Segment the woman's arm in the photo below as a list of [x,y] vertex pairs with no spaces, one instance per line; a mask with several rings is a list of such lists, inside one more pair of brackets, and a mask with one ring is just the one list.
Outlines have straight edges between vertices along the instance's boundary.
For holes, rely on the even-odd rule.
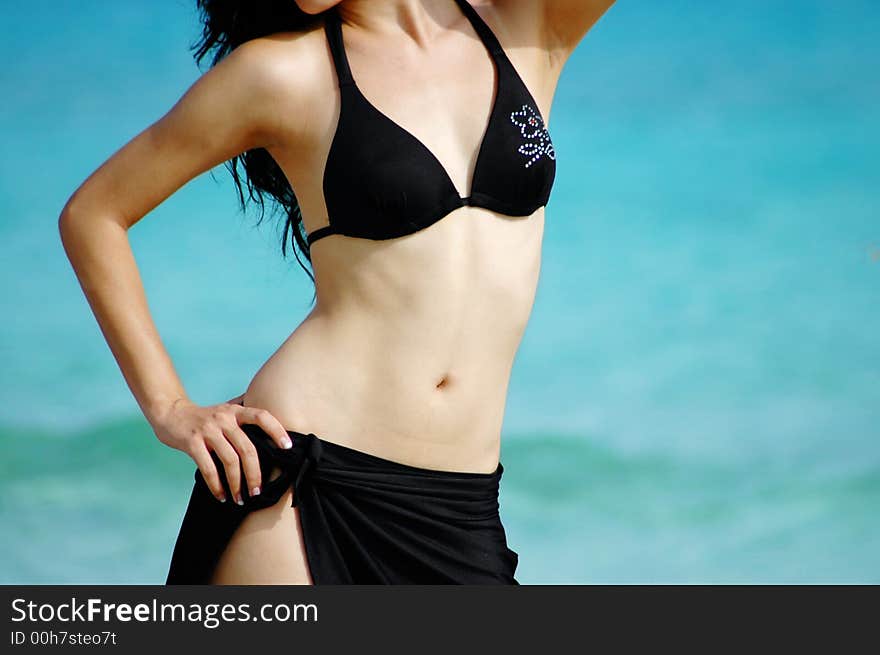
[[586,34],[615,2],[615,0],[495,0],[494,5],[501,13],[508,16],[511,22],[531,31],[536,29],[545,47],[557,61],[564,62]]
[[189,454],[199,467],[214,495],[225,501],[225,494],[209,451],[214,450],[224,463],[230,488],[236,501],[240,498],[239,456],[250,490],[261,485],[259,463],[252,443],[238,426],[242,422],[259,423],[283,448],[290,439],[281,424],[266,411],[226,403],[206,408],[197,406],[190,401],[150,316],[144,290],[126,231],[190,179],[251,148],[271,146],[280,134],[277,117],[282,72],[270,56],[273,44],[254,41],[243,45],[198,79],[166,114],[126,144],[90,175],[68,200],[58,221],[62,242],[85,295],[125,379],[148,421],[162,442]]
[[615,0],[542,0],[544,28],[551,50],[570,54],[586,34],[615,2]]

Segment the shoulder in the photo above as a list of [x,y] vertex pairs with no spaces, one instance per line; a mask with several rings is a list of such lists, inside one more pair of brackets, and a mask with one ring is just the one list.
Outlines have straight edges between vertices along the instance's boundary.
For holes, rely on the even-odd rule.
[[291,131],[303,126],[305,122],[288,120],[291,115],[309,116],[318,108],[326,104],[328,95],[335,83],[334,73],[321,22],[306,30],[295,32],[281,32],[245,42],[228,54],[215,68],[224,68],[225,83],[236,90],[230,92],[247,98],[248,102],[260,110],[265,129],[279,139],[292,136]]
[[283,32],[247,41],[236,48],[218,65],[228,65],[237,81],[264,96],[282,96],[286,94],[306,92],[325,75],[328,61],[322,27],[315,27],[303,32]]

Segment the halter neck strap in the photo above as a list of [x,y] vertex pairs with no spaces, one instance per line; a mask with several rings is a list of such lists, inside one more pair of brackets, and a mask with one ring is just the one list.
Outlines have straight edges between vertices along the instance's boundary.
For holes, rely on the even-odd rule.
[[342,32],[342,27],[341,18],[335,6],[325,14],[324,26],[328,42],[332,55],[335,69],[340,87],[353,84],[353,79],[348,59],[345,50]]

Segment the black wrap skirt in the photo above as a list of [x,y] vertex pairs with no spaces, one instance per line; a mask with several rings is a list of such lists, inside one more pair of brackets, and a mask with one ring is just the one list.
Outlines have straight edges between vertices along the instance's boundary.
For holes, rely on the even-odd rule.
[[[195,482],[175,545],[166,584],[209,584],[215,567],[237,527],[249,513],[276,504],[289,487],[293,487],[293,505],[298,507],[308,563],[314,584],[519,584],[514,577],[519,555],[509,548],[499,514],[499,484],[504,470],[500,462],[493,473],[452,472],[409,466],[299,432],[289,431],[294,447],[281,450],[258,425],[246,424],[241,426],[258,450],[263,482],[260,495],[250,496],[242,489],[243,507],[234,503],[220,460],[212,453],[229,500],[222,504],[211,493],[198,468],[195,472]],[[272,469],[280,469],[281,475],[270,480]]]

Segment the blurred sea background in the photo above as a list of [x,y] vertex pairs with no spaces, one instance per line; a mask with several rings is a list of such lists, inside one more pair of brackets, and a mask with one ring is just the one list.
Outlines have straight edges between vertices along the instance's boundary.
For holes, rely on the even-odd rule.
[[[583,41],[562,77],[550,123],[558,154],[559,180],[547,214],[543,268],[534,313],[513,370],[504,431],[501,509],[511,547],[521,555],[517,578],[523,583],[737,583],[880,582],[880,49],[880,4],[866,0],[747,0],[722,4],[685,0],[651,3],[621,0]],[[2,0],[0,95],[3,156],[0,160],[0,448],[0,583],[162,583],[191,486],[194,463],[156,441],[116,366],[63,252],[57,230],[58,211],[79,183],[117,149],[164,113],[200,74],[186,48],[199,34],[193,1]],[[277,220],[255,228],[256,213],[240,214],[227,172],[221,167],[185,186],[132,230],[131,237],[155,320],[190,394],[201,403],[221,402],[242,392],[252,375],[308,312],[312,285],[294,260],[281,260]]]

